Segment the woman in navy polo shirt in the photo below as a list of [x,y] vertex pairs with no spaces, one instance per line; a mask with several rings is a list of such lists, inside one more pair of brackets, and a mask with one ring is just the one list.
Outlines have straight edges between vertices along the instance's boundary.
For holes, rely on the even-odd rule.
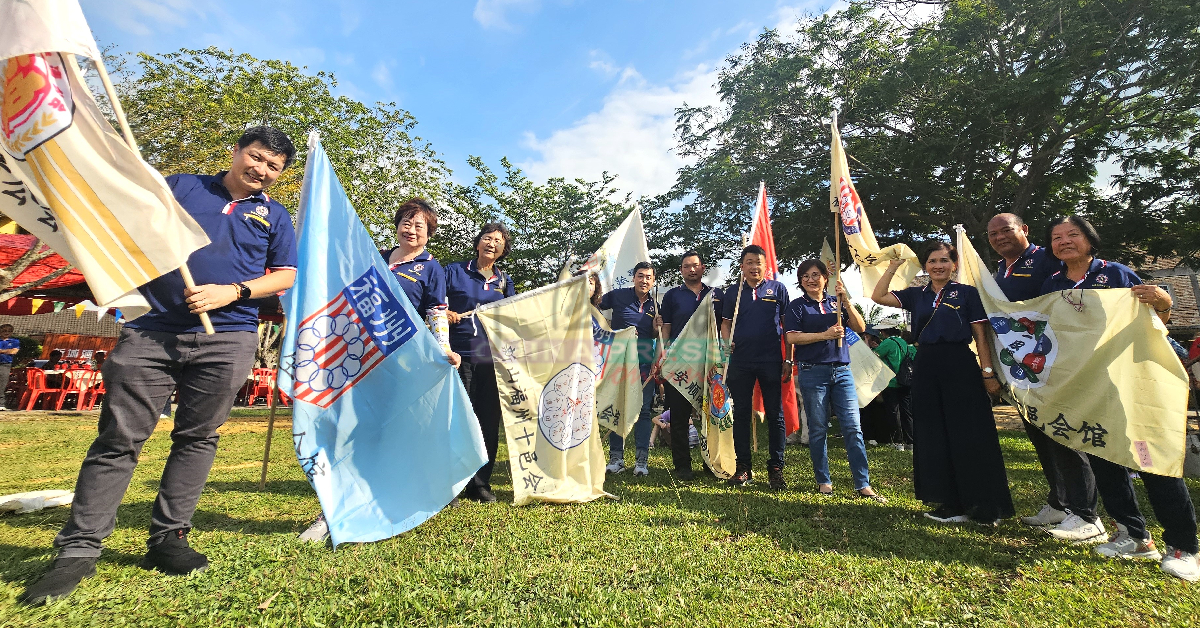
[[464,497],[484,503],[497,501],[489,484],[496,457],[501,410],[489,341],[482,327],[478,325],[473,312],[477,306],[516,295],[511,277],[496,265],[511,252],[510,231],[501,223],[492,222],[484,225],[474,240],[476,258],[449,264],[446,269],[446,290],[449,306],[447,313],[450,326],[450,346],[463,359],[458,371],[467,390],[484,438],[489,462],[479,469],[464,490]]
[[394,216],[397,244],[393,249],[380,251],[410,302],[424,320],[448,356],[450,363],[457,367],[460,363],[460,358],[451,348],[449,341],[445,274],[441,265],[425,248],[429,240],[437,232],[437,213],[425,199],[414,197],[402,204],[397,210]]
[[[914,485],[917,499],[941,505],[924,516],[942,523],[975,522],[990,526],[1014,513],[989,394],[996,394],[1000,387],[989,365],[981,371],[979,364],[992,365],[991,345],[986,334],[989,324],[976,288],[950,280],[957,270],[958,252],[947,242],[934,242],[921,253],[920,260],[930,279],[929,285],[888,292],[893,275],[903,260],[893,260],[871,295],[875,303],[912,311],[913,334],[918,348],[912,392],[914,424]],[[968,346],[973,338],[980,355],[978,361]]]
[[[1160,560],[1163,571],[1189,581],[1200,580],[1200,565],[1197,561],[1198,550],[1196,514],[1184,479],[1139,472],[1153,511],[1164,529],[1163,539],[1166,544],[1166,557],[1158,551],[1146,527],[1146,521],[1140,510],[1128,469],[1088,453],[1098,492],[1107,512],[1116,520],[1118,531],[1109,542],[1096,547],[1097,552],[1106,557],[1141,558]],[[1052,275],[1043,283],[1042,294],[1081,289],[1130,288],[1140,301],[1152,307],[1164,323],[1169,320],[1173,303],[1170,295],[1157,286],[1143,284],[1136,274],[1126,266],[1096,258],[1101,239],[1093,226],[1084,218],[1073,215],[1051,221],[1047,239],[1053,253],[1064,265],[1064,269]]]
[[851,305],[842,283],[837,284],[837,298],[825,294],[830,272],[820,260],[806,260],[799,265],[797,276],[803,294],[789,304],[785,318],[788,344],[794,345],[793,358],[798,366],[798,385],[802,395],[809,428],[809,450],[818,491],[821,495],[832,495],[833,488],[828,466],[826,439],[830,409],[837,415],[858,496],[886,503],[870,486],[866,449],[860,425],[857,392],[850,368],[849,344],[843,340],[845,331],[836,314],[838,299],[843,305],[841,322],[857,332],[865,332],[866,326],[861,314]]

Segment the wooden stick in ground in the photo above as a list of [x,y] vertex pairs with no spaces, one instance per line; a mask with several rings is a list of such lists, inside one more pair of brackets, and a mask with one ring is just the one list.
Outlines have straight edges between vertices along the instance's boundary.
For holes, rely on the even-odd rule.
[[[268,429],[265,442],[265,446],[259,485],[259,490],[265,489],[270,454],[274,423],[276,412],[278,392],[278,367],[279,359],[277,359],[277,364],[276,373],[272,380],[269,401]],[[280,359],[282,356],[282,339],[284,334],[281,333]],[[281,327],[286,327],[286,316],[281,323]]]
[[[136,155],[141,159],[140,150],[129,126],[124,112],[104,64],[103,59],[97,59],[94,64],[96,68],[122,132],[126,142]],[[179,269],[186,288],[195,290],[196,284],[185,262]],[[209,316],[207,312],[198,314],[206,334],[211,335],[215,333]],[[75,63],[74,55],[67,55],[70,63]]]

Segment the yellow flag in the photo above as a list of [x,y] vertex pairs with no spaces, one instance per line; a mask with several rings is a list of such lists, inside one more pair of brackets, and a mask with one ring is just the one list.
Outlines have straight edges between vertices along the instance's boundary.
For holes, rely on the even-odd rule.
[[31,298],[31,314],[36,314],[40,308],[47,300],[41,299]]
[[[732,414],[730,398],[722,376],[723,356],[720,345],[713,303],[714,291],[710,291],[700,303],[667,352],[662,363],[662,376],[690,401],[702,419],[699,429],[701,454],[705,462],[718,478],[725,479],[732,477],[736,470],[736,461],[732,431]],[[672,417],[673,421],[687,419]]]
[[1129,289],[1067,290],[1020,302],[1008,302],[959,225],[956,229],[960,260],[959,281],[977,287],[993,330],[993,363],[1007,399],[1014,404],[1024,419],[1060,443],[1133,469],[1180,478],[1185,450],[1188,380],[1185,370],[1165,338],[1167,330],[1148,305],[1140,303]]
[[890,261],[898,258],[906,261],[894,274],[889,290],[905,289],[920,270],[915,253],[905,244],[897,244],[880,249],[858,194],[851,179],[846,156],[843,149],[835,114],[831,128],[832,137],[831,152],[831,185],[830,194],[831,210],[839,215],[839,221],[848,246],[859,269],[862,280],[863,294],[871,295]]
[[594,371],[596,376],[596,391],[595,402],[598,424],[623,436],[627,437],[638,417],[642,403],[642,386],[635,326],[614,332],[602,312],[593,306],[590,310],[592,317]]
[[85,311],[86,307],[82,302],[73,306],[73,309],[77,318],[81,317],[82,313]]
[[200,226],[178,205],[164,179],[146,163],[114,132],[98,108],[71,54],[82,54],[102,62],[75,0],[33,0],[4,3],[0,29],[0,77],[4,100],[0,112],[0,188],[0,211],[36,236],[80,270],[100,305],[121,308],[130,320],[150,308],[135,291],[138,286],[180,267],[192,252],[210,242]]
[[486,332],[495,358],[496,374],[512,472],[515,505],[525,505],[535,501],[562,502],[587,502],[607,495],[603,490],[605,465],[596,418],[593,337],[586,274],[477,308],[475,316]]

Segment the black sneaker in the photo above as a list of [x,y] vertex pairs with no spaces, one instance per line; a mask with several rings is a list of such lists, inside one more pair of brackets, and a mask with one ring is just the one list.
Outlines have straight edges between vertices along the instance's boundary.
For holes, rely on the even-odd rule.
[[685,469],[676,469],[674,472],[675,479],[682,482],[689,482],[694,480],[695,474],[691,468],[687,468]]
[[490,487],[471,488],[463,495],[470,500],[486,504],[495,503],[497,499],[490,489]]
[[149,548],[140,566],[148,570],[153,569],[169,575],[186,575],[196,572],[203,572],[208,568],[209,564],[206,556],[192,549],[187,540],[187,532],[183,530],[176,530],[163,541]]
[[749,486],[752,482],[752,474],[747,470],[738,470],[728,481],[729,486]]
[[787,489],[787,485],[783,477],[782,469],[776,468],[769,468],[768,471],[770,489],[774,491],[782,491]]
[[19,603],[32,606],[44,604],[69,595],[75,590],[83,579],[95,576],[97,558],[91,557],[76,557],[64,558],[60,557],[55,560],[49,570],[36,582],[25,590],[18,598]]

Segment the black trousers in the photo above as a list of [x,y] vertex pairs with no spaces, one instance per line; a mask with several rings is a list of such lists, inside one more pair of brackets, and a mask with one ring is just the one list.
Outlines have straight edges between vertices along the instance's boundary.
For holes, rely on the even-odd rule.
[[911,397],[911,387],[904,386],[886,388],[882,393],[882,401],[884,405],[886,417],[890,421],[891,431],[889,442],[908,445],[913,443],[913,419]]
[[781,383],[782,360],[771,362],[747,362],[731,363],[728,368],[727,384],[732,398],[734,420],[733,431],[737,469],[750,471],[752,467],[753,427],[753,397],[754,383],[758,383],[761,390],[769,439],[769,451],[768,468],[784,469],[785,428],[781,405]]
[[[1139,472],[1154,514],[1163,528],[1163,540],[1166,545],[1191,553],[1197,553],[1200,549],[1197,539],[1197,522],[1194,507],[1184,479]],[[1136,494],[1127,468],[1095,456],[1088,455],[1106,511],[1119,523],[1127,527],[1130,535],[1135,538],[1146,538],[1150,536],[1146,529],[1146,521],[1140,510]]]
[[670,430],[672,455],[674,469],[678,471],[691,469],[691,460],[689,430],[691,423],[690,418],[693,408],[689,399],[672,385],[668,383],[665,387],[667,406],[671,414]]
[[974,355],[966,344],[923,344],[918,346],[914,386],[912,391],[914,416],[914,481],[916,497],[923,501],[947,505],[977,519],[986,521],[1013,516],[1014,511],[990,400],[983,384],[981,371]]
[[1074,514],[1088,521],[1095,521],[1097,517],[1098,500],[1097,483],[1087,454],[1070,448],[1054,440],[1037,427],[1027,422],[1023,422],[1028,436],[1035,449],[1049,487],[1047,498],[1047,503],[1054,508]]
[[466,488],[467,493],[483,489],[491,490],[490,481],[497,454],[499,425],[501,420],[501,408],[495,376],[493,361],[489,360],[485,363],[472,363],[465,360],[459,367],[460,377],[467,391],[482,432],[488,456],[488,462],[479,469]]

